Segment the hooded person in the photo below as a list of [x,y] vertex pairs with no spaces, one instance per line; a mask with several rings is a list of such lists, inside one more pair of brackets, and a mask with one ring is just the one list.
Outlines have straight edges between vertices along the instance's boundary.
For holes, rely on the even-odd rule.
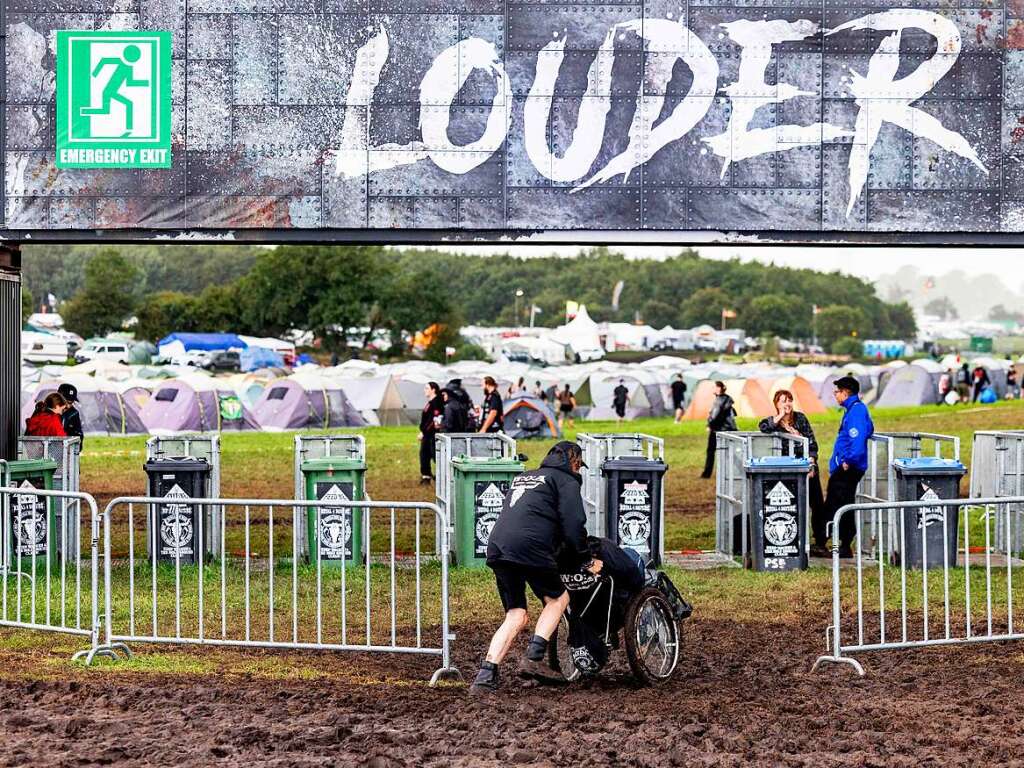
[[514,479],[505,497],[501,513],[490,534],[487,549],[487,564],[494,572],[498,594],[505,610],[505,620],[493,636],[484,662],[470,690],[475,695],[497,691],[499,684],[498,668],[518,635],[528,624],[526,586],[536,595],[543,607],[520,667],[520,674],[529,677],[558,679],[560,675],[545,664],[548,642],[556,629],[568,604],[568,594],[560,577],[560,566],[574,571],[583,568],[595,574],[600,572],[603,563],[592,556],[588,545],[580,469],[585,466],[579,445],[563,440],[553,447],[537,469],[525,472]]
[[[465,422],[458,432],[474,432],[478,429],[474,415],[474,406],[472,400],[469,395],[463,387],[461,378],[452,378],[447,383],[441,393],[448,392],[449,397],[455,400],[461,407],[465,414]],[[443,432],[450,432],[447,428]]]
[[469,413],[463,401],[459,395],[459,391],[448,386],[440,391],[444,403],[440,431],[447,434],[465,433],[470,431],[469,418]]
[[717,433],[723,431],[736,431],[734,400],[727,394],[725,385],[721,380],[714,383],[716,397],[711,406],[707,420],[708,437],[705,466],[701,477],[706,479],[711,477],[714,467],[715,455],[717,448]]

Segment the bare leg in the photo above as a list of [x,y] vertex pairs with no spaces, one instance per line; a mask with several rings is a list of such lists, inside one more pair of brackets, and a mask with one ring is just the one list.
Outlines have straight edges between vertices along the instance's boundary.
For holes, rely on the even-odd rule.
[[[485,660],[499,665],[505,657],[519,633],[526,628],[528,621],[527,610],[515,608],[507,612],[505,619],[492,638]],[[554,626],[557,626],[557,618]]]
[[558,598],[545,597],[545,605],[537,622],[535,634],[549,641],[556,630],[569,602],[569,595],[567,591]]

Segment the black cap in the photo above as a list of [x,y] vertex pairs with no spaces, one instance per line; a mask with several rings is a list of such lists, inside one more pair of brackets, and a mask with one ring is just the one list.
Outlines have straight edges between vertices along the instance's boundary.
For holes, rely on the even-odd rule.
[[838,389],[847,391],[854,395],[859,394],[860,388],[860,384],[858,380],[850,375],[846,375],[835,380],[833,386]]
[[73,385],[65,383],[59,386],[57,391],[69,402],[78,402],[78,397],[77,388]]
[[589,467],[583,460],[583,452],[579,445],[570,441],[561,441],[550,449],[548,456],[555,454],[559,454],[564,455],[567,459],[578,458],[582,467]]

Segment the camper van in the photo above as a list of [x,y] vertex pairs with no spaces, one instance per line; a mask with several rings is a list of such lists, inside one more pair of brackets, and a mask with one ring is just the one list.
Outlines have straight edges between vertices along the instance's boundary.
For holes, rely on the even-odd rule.
[[68,358],[68,345],[65,340],[55,335],[43,332],[25,330],[22,332],[21,343],[22,359],[27,362],[38,363],[65,363]]
[[122,340],[106,339],[89,339],[84,345],[74,356],[76,363],[82,363],[97,360],[109,360],[124,364],[130,364],[130,352],[128,343]]

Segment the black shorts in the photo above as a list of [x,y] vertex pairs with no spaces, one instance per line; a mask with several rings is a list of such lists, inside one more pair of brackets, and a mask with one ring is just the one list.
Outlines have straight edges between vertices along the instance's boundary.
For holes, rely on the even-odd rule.
[[570,414],[573,410],[573,406],[570,404],[565,404],[561,404],[559,409],[561,413],[566,414]]
[[618,405],[620,404],[614,404],[614,410],[618,417],[624,418],[626,413],[626,405],[624,404]]
[[503,561],[493,561],[487,563],[494,573],[498,591],[505,611],[528,608],[525,589],[527,585],[543,604],[545,597],[558,598],[566,591],[558,572],[553,569],[536,568]]

